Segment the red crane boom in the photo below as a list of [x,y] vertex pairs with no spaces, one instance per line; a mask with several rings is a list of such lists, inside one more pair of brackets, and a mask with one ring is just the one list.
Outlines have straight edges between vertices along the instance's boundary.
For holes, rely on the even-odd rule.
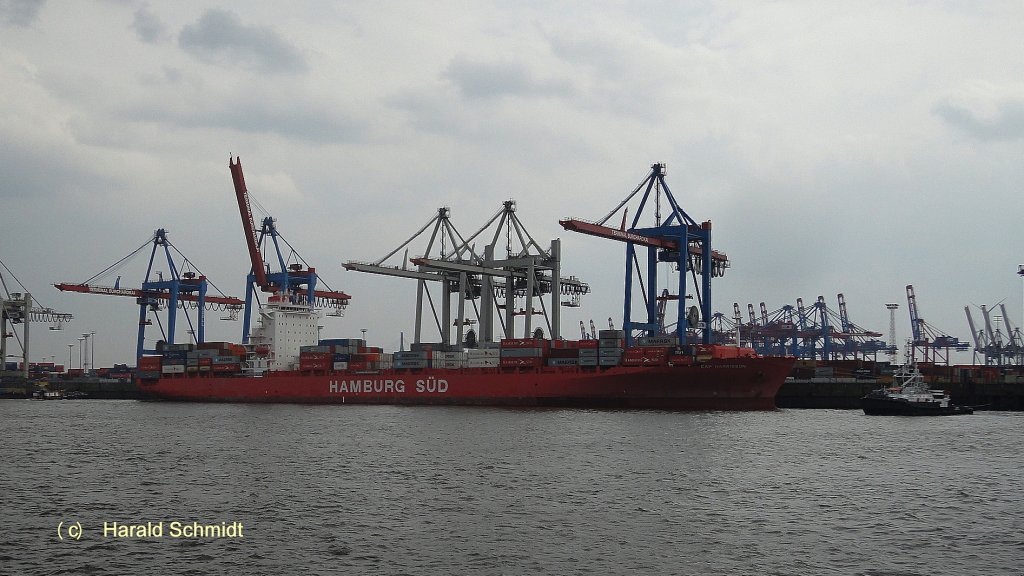
[[[647,236],[626,230],[613,228],[577,219],[570,218],[558,221],[564,229],[594,236],[627,242],[632,242],[639,245],[675,250],[679,249],[679,242],[668,238]],[[728,257],[724,254],[712,249],[712,261],[718,263],[728,262]],[[688,252],[693,255],[703,255],[700,246],[690,246]]]
[[265,266],[257,242],[254,221],[242,170],[240,158],[235,158],[233,162],[229,157],[229,165],[233,181],[236,196],[251,262],[257,285],[262,289],[268,286]]
[[[94,294],[121,296],[140,298],[147,297],[165,300],[170,300],[169,292],[122,288],[84,284],[57,283],[53,285],[61,291],[65,291]],[[240,307],[244,306],[244,301],[233,297],[205,296],[205,302],[213,304],[223,304],[229,307]],[[190,293],[179,293],[177,300],[193,302],[198,302],[198,295]]]

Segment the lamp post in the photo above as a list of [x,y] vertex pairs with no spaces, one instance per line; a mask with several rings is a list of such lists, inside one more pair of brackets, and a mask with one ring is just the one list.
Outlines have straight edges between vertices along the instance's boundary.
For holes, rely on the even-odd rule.
[[89,367],[84,363],[89,361],[89,349],[88,347],[89,343],[90,333],[83,333],[82,335],[85,341],[83,351],[83,363],[82,367],[84,372],[88,374]]
[[[1018,265],[1018,270],[1017,274],[1022,277],[1022,281],[1024,281],[1024,264]],[[1022,319],[1024,319],[1024,282],[1022,282]],[[1020,325],[1022,326],[1022,330],[1024,330],[1024,322]]]
[[84,336],[78,338],[79,346],[79,368],[84,370],[83,361],[83,343],[85,339]]
[[68,371],[72,369],[73,367],[72,354],[72,350],[74,346],[73,342],[72,344],[67,345],[69,349],[69,360],[68,365],[66,369]]
[[96,332],[91,330],[90,335],[92,338],[92,342],[91,355],[90,364],[93,370],[95,370],[95,340],[94,335],[95,337]]

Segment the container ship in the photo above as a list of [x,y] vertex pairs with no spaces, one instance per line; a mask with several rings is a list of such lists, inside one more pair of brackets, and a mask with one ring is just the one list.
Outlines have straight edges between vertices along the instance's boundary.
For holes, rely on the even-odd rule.
[[413,344],[410,350],[387,353],[359,338],[317,340],[317,315],[306,307],[278,301],[268,303],[261,312],[260,323],[247,345],[213,342],[197,344],[162,344],[159,354],[140,357],[137,374],[140,392],[147,397],[182,401],[365,404],[527,406],[556,406],[682,410],[775,410],[775,395],[793,366],[794,358],[760,357],[747,347],[696,344],[678,347],[674,337],[637,338],[636,345],[626,347],[624,330],[601,330],[597,339],[573,340],[534,338],[508,338],[473,349],[439,344]]
[[[581,340],[561,339],[557,311],[590,290],[577,278],[560,276],[560,240],[544,251],[516,218],[514,201],[503,202],[503,208],[480,231],[466,239],[450,225],[447,208],[441,208],[420,233],[434,225],[424,257],[404,259],[400,266],[384,266],[386,257],[373,263],[346,262],[345,269],[415,278],[419,283],[416,333],[410,350],[387,352],[359,338],[320,340],[318,307],[345,307],[348,294],[318,288],[315,271],[296,262],[286,266],[273,218],[266,218],[257,230],[239,160],[232,159],[229,164],[251,264],[245,306],[242,344],[207,342],[200,336],[195,343],[173,344],[173,316],[168,321],[168,340],[144,350],[144,322],[140,322],[137,380],[141,395],[181,401],[604,407],[682,410],[774,410],[775,396],[794,364],[794,358],[760,357],[750,348],[711,344],[710,279],[729,267],[726,255],[710,249],[711,222],[698,223],[679,209],[664,180],[665,166],[657,163],[631,197],[646,189],[628,230],[625,211],[619,229],[605,225],[615,212],[597,223],[572,219],[559,221],[565,229],[626,243],[629,258],[622,330],[581,331]],[[646,287],[658,286],[657,265],[668,265],[677,276],[680,294],[646,298],[647,321],[631,318],[631,284],[637,248],[647,251]],[[424,285],[437,281],[443,289],[441,326],[459,326],[455,339],[443,333],[439,344],[423,343],[420,332]],[[203,310],[202,276],[184,283],[146,282],[139,316],[143,319],[157,296],[172,302],[191,296],[172,291],[198,291],[197,309]],[[535,297],[551,296],[550,339],[531,327]],[[671,210],[654,229],[640,225],[642,206],[658,205],[662,194]],[[464,311],[478,297],[481,340],[463,337]],[[684,291],[689,275],[703,275],[701,286],[693,288],[701,309],[681,305],[695,295]],[[486,228],[497,221],[497,232],[480,255],[473,247]],[[675,327],[666,327],[664,307],[669,300],[677,302]],[[435,238],[450,239],[451,245],[437,258],[429,257]],[[494,341],[494,310],[504,311],[503,338]],[[277,253],[278,273],[261,256],[272,244]],[[250,306],[259,291],[269,295],[256,316]],[[522,338],[515,335],[515,314],[526,317]],[[449,298],[458,294],[457,317],[452,319]],[[390,254],[409,250],[407,242]],[[518,298],[526,307],[516,312]],[[250,331],[252,316],[259,324]],[[228,306],[236,300],[220,299]]]

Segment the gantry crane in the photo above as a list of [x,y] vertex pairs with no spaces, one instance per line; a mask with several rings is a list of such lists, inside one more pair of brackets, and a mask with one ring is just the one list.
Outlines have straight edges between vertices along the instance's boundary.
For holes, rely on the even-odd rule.
[[[665,181],[666,167],[661,163],[652,165],[649,174],[616,208],[599,221],[591,222],[573,218],[561,220],[560,224],[567,230],[626,242],[626,266],[623,317],[623,328],[626,333],[627,345],[632,345],[635,330],[651,335],[663,334],[663,328],[659,319],[659,301],[678,300],[675,334],[680,344],[687,343],[687,332],[693,330],[701,343],[708,344],[712,341],[711,278],[721,276],[729,266],[727,255],[711,250],[711,222],[696,223],[678,204]],[[658,296],[658,262],[673,263],[678,276],[679,295]],[[638,279],[646,313],[646,321],[634,321],[632,312],[634,271]],[[647,247],[646,286],[636,254],[637,246]],[[643,191],[642,195],[630,225],[626,227],[630,201]],[[649,204],[654,206],[654,225],[641,225],[641,218]],[[605,224],[622,209],[622,221],[618,230]],[[696,297],[697,305],[688,311],[684,303],[691,295]],[[693,295],[687,291],[687,272],[692,273]],[[663,199],[668,213],[663,221],[661,212]],[[696,275],[701,274],[701,283],[697,282]]]
[[[85,282],[79,283],[58,283],[53,285],[59,290],[81,293],[133,297],[140,306],[138,326],[137,358],[149,353],[158,353],[157,348],[145,348],[145,328],[152,324],[147,314],[166,308],[167,323],[166,332],[158,314],[154,314],[160,326],[162,341],[174,344],[178,309],[183,309],[195,343],[205,342],[205,310],[239,310],[244,302],[236,298],[222,295],[218,296],[207,296],[208,284],[206,276],[198,273],[194,265],[170,243],[165,228],[154,231],[153,237],[133,252]],[[140,289],[120,288],[119,281],[113,286],[96,285],[91,283],[139,253],[151,243],[152,247],[144,281]],[[168,279],[154,269],[160,255],[164,257],[168,270]],[[172,248],[184,260],[180,271],[171,253]],[[195,322],[187,312],[187,308],[195,308],[197,312]]]
[[[229,165],[251,265],[251,270],[248,274],[243,323],[243,343],[249,343],[253,305],[259,291],[270,294],[277,301],[317,308],[328,308],[330,315],[341,316],[351,297],[343,291],[317,289],[318,278],[315,269],[304,262],[288,244],[297,260],[285,259],[280,242],[288,243],[279,233],[272,217],[264,217],[257,237],[248,191],[246,187],[240,158],[229,159]],[[269,244],[273,245],[279,271],[271,273],[269,263],[265,262],[263,252]]]
[[912,285],[907,285],[906,290],[913,337],[910,346],[910,362],[918,361],[948,364],[950,350],[965,351],[969,349],[969,343],[960,341],[955,337],[946,334],[927,323],[920,316],[918,311],[915,292]]
[[877,353],[890,351],[889,345],[883,340],[877,340],[884,335],[879,332],[866,329],[850,321],[844,296],[840,292],[837,296],[839,307],[839,314],[841,331],[831,336],[837,340],[832,351],[832,358],[837,359],[857,359],[861,357],[866,359],[870,353],[873,359],[877,359]]
[[[10,292],[2,271],[0,271],[0,286],[3,292],[0,296],[0,373],[4,372],[7,356],[7,337],[13,337],[18,340],[22,349],[22,370],[23,376],[26,380],[29,376],[30,360],[30,325],[34,322],[45,322],[51,324],[50,330],[60,330],[63,323],[69,322],[73,317],[68,313],[58,312],[51,308],[35,306],[32,296],[28,291],[23,292]],[[22,326],[22,333],[19,337],[16,331],[8,332],[8,324]],[[7,269],[7,265],[0,261],[0,267]],[[15,281],[20,283],[12,273]]]
[[[493,342],[495,312],[505,312],[498,315],[502,335],[508,338],[515,337],[514,317],[520,315],[525,316],[524,335],[532,332],[532,318],[537,312],[533,299],[548,294],[552,295],[550,315],[541,300],[539,313],[544,315],[552,338],[558,338],[560,333],[559,306],[578,306],[580,297],[589,292],[589,286],[575,277],[560,277],[560,241],[554,240],[546,251],[532,238],[516,215],[515,201],[504,201],[501,209],[473,234],[466,239],[451,225],[449,208],[443,207],[413,236],[375,262],[345,262],[345,269],[414,279],[418,282],[415,341],[420,344],[422,334],[423,300],[425,295],[432,309],[434,305],[426,286],[426,282],[442,282],[442,318],[438,319],[436,309],[433,314],[443,344],[451,344],[450,327],[455,326],[457,330],[455,341],[461,345],[463,338],[463,327],[473,321],[466,318],[467,301],[473,306],[480,329],[479,342]],[[425,250],[421,255],[409,258],[409,246],[427,231],[431,231]],[[458,293],[457,318],[452,322],[450,297]],[[387,260],[404,251],[400,265],[390,265]],[[482,255],[474,249],[477,239],[485,244]],[[516,309],[516,298],[524,298],[524,308]],[[506,245],[498,246],[503,232]],[[492,229],[494,234],[488,239],[484,233]],[[568,296],[568,300],[560,302],[561,296]],[[414,264],[416,269],[410,269],[408,263]],[[478,309],[476,299],[481,301]]]
[[[461,342],[463,328],[466,323],[464,319],[466,301],[480,297],[482,290],[481,277],[457,273],[453,274],[437,269],[426,270],[421,266],[409,267],[409,247],[429,230],[429,237],[422,253],[423,258],[437,254],[437,258],[451,262],[471,263],[478,259],[451,221],[449,207],[440,207],[433,215],[415,234],[382,257],[372,262],[347,261],[342,265],[349,270],[417,280],[417,290],[414,343],[418,344],[422,341],[424,297],[432,311],[442,344],[450,344],[450,330],[453,325],[459,329],[455,342]],[[441,315],[439,319],[427,282],[438,282],[442,291],[440,298]],[[457,320],[452,321],[450,294],[458,293]],[[392,264],[391,258],[401,253],[399,264]]]
[[1005,305],[1001,303],[999,305],[1002,316],[996,316],[997,323],[1001,317],[1005,330],[1005,335],[998,325],[994,328],[988,307],[984,305],[980,306],[984,321],[984,329],[977,330],[969,307],[964,308],[975,344],[975,354],[983,354],[985,365],[1018,365],[1022,364],[1021,332],[1019,328],[1014,329],[1010,322]]
[[[518,315],[524,316],[524,336],[537,335],[532,323],[535,313],[545,317],[550,338],[560,339],[560,306],[579,307],[581,296],[589,293],[589,286],[574,276],[561,277],[561,242],[557,239],[552,240],[549,249],[542,248],[532,237],[516,214],[516,202],[508,199],[489,220],[463,242],[461,249],[472,247],[478,238],[486,242],[483,255],[477,262],[466,263],[415,257],[412,262],[425,268],[472,274],[482,279],[480,319],[481,342],[493,341],[494,311],[503,309],[502,331],[505,337],[515,337],[514,318]],[[550,311],[544,305],[544,295],[550,295]],[[516,309],[516,300],[522,298],[524,308]],[[493,229],[493,233],[488,241],[484,233]],[[504,246],[498,245],[504,233]],[[568,296],[568,300],[562,301],[561,296]]]

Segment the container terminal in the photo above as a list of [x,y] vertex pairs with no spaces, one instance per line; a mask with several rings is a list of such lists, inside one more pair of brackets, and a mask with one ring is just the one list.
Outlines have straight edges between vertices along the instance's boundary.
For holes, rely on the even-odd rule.
[[[11,398],[51,390],[51,397],[128,398],[152,395],[154,382],[176,382],[176,389],[215,377],[237,388],[242,376],[266,385],[273,377],[286,378],[285,389],[309,375],[370,374],[374,371],[473,370],[471,380],[493,373],[559,374],[543,378],[564,384],[566,375],[583,376],[582,389],[593,384],[592,374],[615,367],[677,368],[714,360],[789,358],[788,378],[779,382],[771,396],[778,407],[856,408],[858,398],[892,378],[896,357],[894,304],[887,304],[890,314],[890,341],[851,322],[843,294],[838,294],[838,310],[829,307],[822,296],[806,307],[801,298],[770,313],[762,301],[759,315],[750,303],[746,322],[736,302],[731,317],[711,310],[711,279],[723,275],[730,266],[728,257],[711,247],[711,222],[696,223],[675,201],[665,179],[665,164],[655,164],[642,183],[603,219],[592,221],[572,218],[559,221],[564,229],[625,243],[628,252],[622,330],[589,330],[580,321],[580,341],[561,338],[560,306],[577,306],[590,287],[574,276],[562,277],[560,241],[542,249],[517,217],[514,201],[505,201],[496,215],[467,240],[451,223],[449,208],[440,208],[414,236],[378,260],[344,263],[347,270],[417,280],[415,335],[409,351],[385,352],[356,339],[320,339],[309,334],[302,342],[282,338],[276,317],[306,313],[314,326],[319,309],[338,316],[352,298],[346,293],[322,287],[314,268],[294,262],[286,264],[280,249],[281,236],[272,217],[256,229],[239,161],[229,162],[251,264],[245,300],[207,293],[207,280],[186,257],[177,266],[165,230],[160,229],[136,253],[150,246],[150,264],[158,257],[170,265],[170,277],[147,278],[137,290],[87,282],[54,284],[62,291],[133,297],[140,307],[136,366],[104,368],[26,362],[30,320],[59,324],[70,320],[70,315],[32,307],[31,296],[8,292],[3,302],[5,336],[8,324],[24,326],[24,361],[4,364],[2,395]],[[983,328],[977,331],[969,308],[965,308],[980,365],[950,366],[950,351],[968,351],[970,344],[936,330],[919,316],[913,285],[906,286],[913,338],[908,344],[908,360],[917,364],[929,382],[950,390],[955,401],[999,409],[1024,410],[1020,388],[1022,350],[1020,329],[1009,326],[1004,305],[1000,325],[994,327],[988,309],[982,306]],[[204,327],[206,310],[226,311],[228,320],[243,316],[241,343],[205,343]],[[197,311],[191,343],[174,342],[177,312]],[[567,405],[617,405],[606,398],[581,399],[577,391],[541,401]],[[628,401],[623,406],[730,409],[729,405],[665,403],[665,398],[646,402]],[[678,275],[679,294],[654,291],[661,266]],[[423,342],[424,298],[439,327],[439,342]],[[146,329],[161,308],[167,311],[156,346],[147,348]],[[464,403],[535,403],[519,389],[513,401],[476,397]],[[651,199],[660,207],[653,227],[640,220]],[[429,236],[423,255],[408,259],[410,244]],[[260,254],[270,246],[277,255],[278,272]],[[439,319],[429,285],[441,285]],[[325,399],[283,395],[280,401],[321,401]],[[232,401],[256,400],[237,390]],[[630,200],[640,199],[628,224]],[[523,334],[515,334],[516,318],[522,316]],[[474,250],[477,241],[489,242],[482,254]],[[613,388],[640,378],[626,375]],[[661,202],[672,209],[665,219],[660,212]],[[545,319],[535,330],[532,321],[537,314]],[[646,317],[632,318],[637,307],[646,311]],[[174,392],[167,397],[202,399]],[[637,256],[647,248],[646,267]],[[504,247],[498,241],[503,232],[508,241]],[[399,264],[387,261],[401,253]]]

